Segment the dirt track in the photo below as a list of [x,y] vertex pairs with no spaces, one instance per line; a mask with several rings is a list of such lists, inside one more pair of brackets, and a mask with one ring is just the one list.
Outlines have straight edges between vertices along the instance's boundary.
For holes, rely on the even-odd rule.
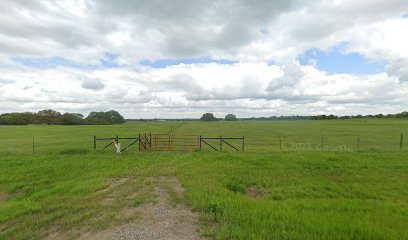
[[[85,240],[85,239],[96,240],[128,240],[132,239],[141,240],[190,240],[201,239],[198,234],[199,230],[199,218],[198,213],[192,212],[190,208],[183,203],[175,203],[171,198],[169,191],[169,187],[179,196],[183,195],[184,190],[177,178],[170,178],[160,177],[154,179],[155,189],[157,197],[154,202],[149,202],[141,205],[135,208],[124,209],[120,214],[129,216],[133,215],[138,216],[137,220],[127,224],[113,227],[97,232],[90,231],[81,233],[78,239]],[[47,239],[65,239],[59,234],[50,234]]]

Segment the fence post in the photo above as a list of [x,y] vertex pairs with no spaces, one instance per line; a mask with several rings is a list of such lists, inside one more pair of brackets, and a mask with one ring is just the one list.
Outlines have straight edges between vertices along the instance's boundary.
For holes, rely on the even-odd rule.
[[171,148],[171,134],[169,134],[168,138],[169,136],[168,143],[168,148],[170,152]]
[[147,133],[145,133],[145,151],[147,147],[147,145],[149,142],[149,140],[147,140]]
[[222,136],[220,136],[220,152],[222,152]]
[[322,135],[321,142],[321,149],[323,149],[324,143],[324,137]]
[[34,139],[33,137],[32,145],[33,155],[35,152],[35,144]]
[[403,133],[401,133],[400,138],[400,149],[402,149],[403,145]]
[[152,146],[152,134],[150,130],[150,143],[149,144],[151,148]]
[[199,146],[201,150],[202,147],[202,137],[200,134],[199,139]]
[[116,136],[116,143],[119,143],[119,138],[117,133]]
[[141,151],[141,136],[139,133],[138,141],[139,147],[139,151]]
[[244,135],[242,138],[242,151],[244,151],[244,144],[245,146],[244,141]]
[[[93,145],[95,151],[96,149],[96,135],[94,135],[93,140]],[[33,152],[34,150],[34,138],[33,140]]]

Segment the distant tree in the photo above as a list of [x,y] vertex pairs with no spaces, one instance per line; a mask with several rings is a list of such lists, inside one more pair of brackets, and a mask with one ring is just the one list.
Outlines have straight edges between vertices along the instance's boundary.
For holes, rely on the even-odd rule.
[[331,120],[336,119],[338,119],[338,117],[332,114],[328,116],[327,115],[327,119]]
[[32,113],[27,112],[21,113],[17,113],[8,113],[1,115],[0,125],[1,124],[12,125],[26,125],[31,123]]
[[397,114],[396,113],[396,117],[399,118],[408,118],[408,112],[405,111]]
[[237,117],[233,114],[228,114],[225,116],[225,120],[228,121],[236,121],[237,119]]
[[111,111],[103,112],[92,112],[87,116],[86,120],[88,124],[108,124],[123,123],[126,121],[125,120],[121,114],[120,116],[120,113],[114,110],[109,110]]
[[380,119],[384,117],[384,115],[382,114],[378,114],[376,115],[375,116],[375,117]]
[[125,123],[125,120],[123,116],[118,112],[114,110],[111,110],[105,113],[107,118],[109,119],[110,123]]
[[205,115],[204,113],[200,119],[203,121],[213,121],[217,120],[213,114],[214,113],[205,113]]
[[61,121],[60,116],[61,118],[61,113],[54,110],[48,109],[47,110],[43,110],[38,112],[35,114],[34,114],[32,119],[33,123],[42,124],[48,124],[46,125],[55,124],[60,124]]
[[327,119],[327,116],[325,115],[316,115],[318,116],[313,116],[312,119],[315,120],[323,120]]
[[84,116],[82,114],[78,113],[64,113],[61,117],[61,124],[66,125],[77,125],[84,124]]

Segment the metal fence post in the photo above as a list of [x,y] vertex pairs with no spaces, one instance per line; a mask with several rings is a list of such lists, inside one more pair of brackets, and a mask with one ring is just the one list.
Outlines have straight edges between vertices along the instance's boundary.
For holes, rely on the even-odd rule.
[[400,149],[404,148],[403,147],[403,133],[401,133],[400,138]]
[[141,151],[141,137],[140,133],[138,137],[139,151]]

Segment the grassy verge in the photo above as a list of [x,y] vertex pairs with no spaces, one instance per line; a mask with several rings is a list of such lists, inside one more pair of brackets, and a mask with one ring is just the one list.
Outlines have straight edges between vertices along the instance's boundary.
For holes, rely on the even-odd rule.
[[[146,187],[145,180],[156,176],[177,176],[186,189],[186,199],[196,211],[200,211],[205,234],[216,239],[408,239],[408,164],[405,151],[329,152],[303,152],[251,153],[222,153],[200,152],[188,154],[151,153],[114,155],[97,153],[28,155],[12,154],[0,157],[0,194],[0,239],[42,239],[54,229],[65,230],[80,229],[85,226],[95,230],[130,220],[117,217],[121,209],[139,204],[150,198],[148,194],[140,194],[131,201],[125,197]],[[116,191],[117,201],[108,205],[103,203],[103,198]],[[100,193],[119,179],[127,179],[124,183],[113,189]],[[249,189],[256,189],[257,194],[250,194]]]

